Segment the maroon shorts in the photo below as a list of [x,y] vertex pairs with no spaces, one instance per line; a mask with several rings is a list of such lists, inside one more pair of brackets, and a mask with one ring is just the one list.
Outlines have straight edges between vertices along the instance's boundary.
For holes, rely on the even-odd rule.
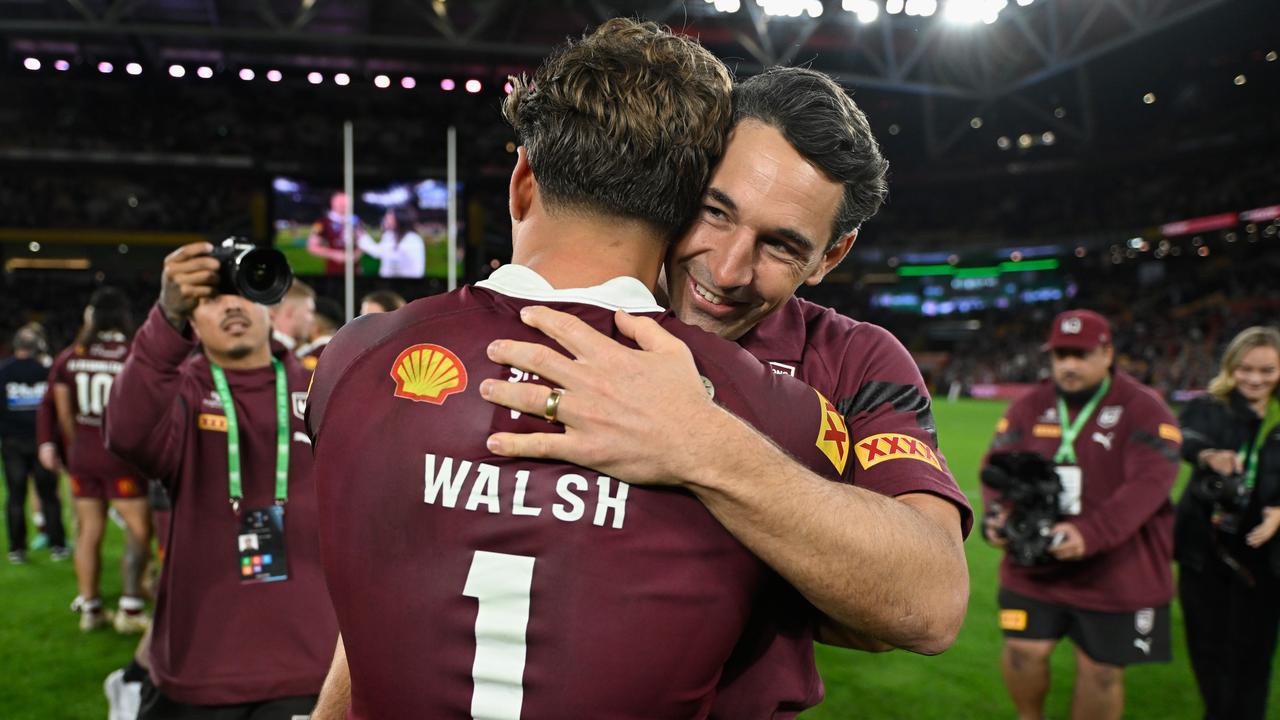
[[113,478],[100,477],[85,475],[72,475],[70,479],[73,496],[78,499],[116,500],[121,499],[146,499],[146,485],[130,475]]

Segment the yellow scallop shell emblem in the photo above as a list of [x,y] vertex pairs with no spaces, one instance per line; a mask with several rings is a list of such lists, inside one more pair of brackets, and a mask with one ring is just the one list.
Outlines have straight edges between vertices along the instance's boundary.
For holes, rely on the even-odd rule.
[[460,359],[448,349],[434,344],[417,344],[403,350],[393,364],[390,375],[397,385],[393,396],[419,402],[425,402],[441,405],[449,395],[465,390],[467,383],[467,371]]

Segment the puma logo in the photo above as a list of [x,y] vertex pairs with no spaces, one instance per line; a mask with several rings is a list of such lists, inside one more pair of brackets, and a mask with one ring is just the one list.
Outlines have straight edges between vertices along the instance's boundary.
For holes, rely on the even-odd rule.
[[1113,433],[1104,434],[1099,432],[1094,432],[1092,436],[1092,440],[1096,441],[1107,450],[1110,451],[1112,447]]
[[1151,651],[1151,640],[1143,638],[1135,638],[1133,642],[1134,646],[1141,650],[1145,655],[1149,656]]

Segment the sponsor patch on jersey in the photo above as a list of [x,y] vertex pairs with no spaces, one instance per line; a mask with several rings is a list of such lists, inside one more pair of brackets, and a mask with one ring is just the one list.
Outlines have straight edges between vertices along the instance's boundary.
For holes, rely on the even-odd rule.
[[996,426],[996,433],[1003,433],[1007,431],[1009,427],[1009,419],[1002,417],[998,422]]
[[941,471],[941,465],[934,451],[925,441],[908,435],[893,433],[883,433],[866,438],[857,442],[855,446],[855,451],[863,469],[868,469],[886,461],[900,459],[911,459],[923,462]]
[[1062,434],[1062,430],[1060,425],[1054,424],[1041,423],[1033,426],[1032,433],[1034,437],[1045,438],[1060,438]]
[[848,459],[849,449],[849,437],[845,421],[833,404],[819,392],[815,391],[819,396],[822,416],[821,424],[815,445],[832,463],[838,473],[843,474]]
[[1101,428],[1108,429],[1115,427],[1121,418],[1123,411],[1123,406],[1108,406],[1100,409],[1098,417],[1098,424]]
[[786,375],[794,377],[796,372],[796,366],[772,361],[769,361],[768,364],[771,368],[774,374],[779,375]]
[[1161,423],[1158,427],[1158,435],[1162,438],[1181,445],[1183,439],[1182,434],[1177,426],[1166,423]]
[[1013,631],[1023,631],[1027,628],[1028,615],[1026,610],[1018,609],[1002,609],[999,613],[999,623],[1002,630]]
[[202,430],[216,431],[224,433],[228,431],[227,420],[225,416],[205,413],[198,414],[197,422],[198,428]]
[[411,346],[402,351],[393,364],[389,375],[397,384],[393,396],[414,401],[442,405],[449,395],[464,391],[467,386],[467,372],[463,362],[451,351],[439,345],[424,343]]

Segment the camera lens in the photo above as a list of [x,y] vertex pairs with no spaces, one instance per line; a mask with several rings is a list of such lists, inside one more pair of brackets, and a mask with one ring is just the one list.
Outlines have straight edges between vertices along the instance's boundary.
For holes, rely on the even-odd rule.
[[292,282],[293,276],[291,269],[284,255],[276,250],[268,248],[253,248],[243,253],[236,262],[235,283],[240,294],[251,300],[262,304],[271,305],[279,302]]

